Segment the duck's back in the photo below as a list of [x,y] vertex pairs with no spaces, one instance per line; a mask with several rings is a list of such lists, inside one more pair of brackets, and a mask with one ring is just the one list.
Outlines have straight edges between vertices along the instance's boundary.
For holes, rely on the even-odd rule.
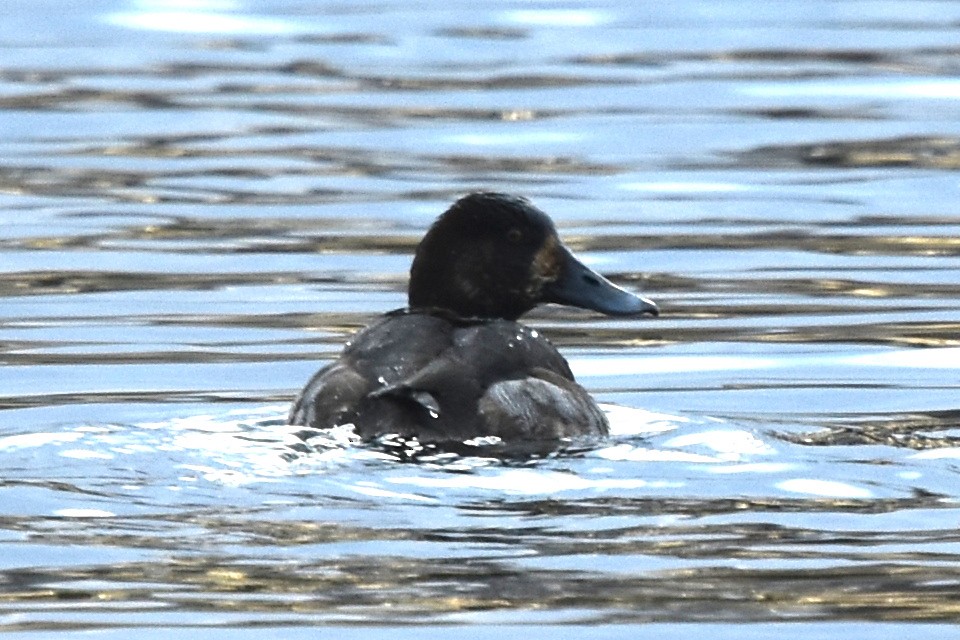
[[551,343],[535,331],[510,320],[464,320],[440,313],[404,311],[388,314],[355,336],[338,360],[316,374],[296,400],[289,422],[321,429],[351,423],[363,438],[393,433],[426,441],[459,441],[481,436],[496,436],[505,440],[526,439],[553,439],[579,435],[604,434],[607,430],[606,418],[586,392],[575,381],[567,363]]

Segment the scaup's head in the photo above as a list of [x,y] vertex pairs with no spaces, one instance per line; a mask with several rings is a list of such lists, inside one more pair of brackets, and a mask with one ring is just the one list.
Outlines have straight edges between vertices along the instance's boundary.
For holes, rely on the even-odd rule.
[[498,193],[473,193],[458,200],[434,223],[419,245],[411,268],[409,303],[412,308],[437,308],[449,310],[463,317],[500,318],[514,320],[540,303],[557,303],[593,310],[610,315],[658,314],[657,306],[652,302],[620,288],[582,264],[562,243],[550,218],[525,198]]

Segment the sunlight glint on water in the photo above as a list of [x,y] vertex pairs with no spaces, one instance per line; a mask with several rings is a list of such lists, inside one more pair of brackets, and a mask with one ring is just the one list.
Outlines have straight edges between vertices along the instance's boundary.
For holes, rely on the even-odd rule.
[[[91,3],[12,3],[0,29],[0,521],[0,631],[12,637],[208,636],[314,638],[317,634],[492,638],[544,629],[554,638],[657,637],[682,632],[713,638],[946,638],[957,619],[960,402],[960,216],[960,106],[955,75],[960,5],[950,2],[608,3],[595,7],[438,1],[378,3],[101,0]],[[454,451],[395,441],[362,444],[348,426],[324,434],[284,426],[290,401],[304,382],[374,316],[402,305],[410,255],[427,226],[459,193],[493,188],[529,196],[555,219],[561,234],[589,266],[659,302],[659,319],[611,319],[551,306],[524,319],[561,349],[611,420],[610,437],[529,454],[481,437]]]

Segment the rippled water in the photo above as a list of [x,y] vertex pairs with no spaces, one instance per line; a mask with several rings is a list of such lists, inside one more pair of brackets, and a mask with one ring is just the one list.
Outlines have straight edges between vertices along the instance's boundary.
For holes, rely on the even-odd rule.
[[[326,626],[345,639],[370,633],[485,639],[535,630],[557,638],[654,637],[685,632],[717,638],[946,637],[960,616],[960,213],[960,4],[954,2],[630,3],[232,1],[108,0],[78,4],[9,2],[0,29],[0,627],[7,636],[163,637],[186,628],[197,637],[310,637]],[[565,351],[577,375],[607,408],[616,433],[597,447],[526,460],[422,451],[412,462],[385,448],[359,444],[347,430],[300,441],[281,423],[294,394],[355,329],[402,303],[410,254],[427,225],[458,195],[481,187],[526,194],[556,219],[563,236],[591,266],[659,301],[660,319],[612,320],[569,309],[544,308],[526,317]]]

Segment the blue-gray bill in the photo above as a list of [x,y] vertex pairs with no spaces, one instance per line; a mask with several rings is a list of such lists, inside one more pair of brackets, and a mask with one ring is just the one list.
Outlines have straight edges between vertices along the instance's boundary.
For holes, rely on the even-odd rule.
[[614,284],[582,263],[568,250],[564,246],[562,250],[562,264],[560,278],[546,286],[544,300],[548,302],[552,302],[596,311],[607,315],[622,316],[646,314],[657,316],[659,312],[657,305],[649,299],[637,295]]

